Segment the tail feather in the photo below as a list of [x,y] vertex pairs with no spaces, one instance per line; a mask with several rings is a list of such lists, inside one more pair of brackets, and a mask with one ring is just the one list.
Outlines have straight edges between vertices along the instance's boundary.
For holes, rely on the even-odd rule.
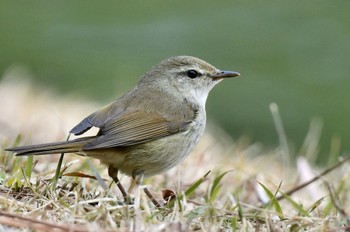
[[55,154],[62,153],[73,153],[82,151],[83,146],[88,143],[92,141],[95,137],[83,137],[85,138],[81,138],[69,141],[59,142],[50,143],[44,144],[33,145],[18,147],[8,148],[4,150],[9,151],[16,153],[16,156],[39,155]]

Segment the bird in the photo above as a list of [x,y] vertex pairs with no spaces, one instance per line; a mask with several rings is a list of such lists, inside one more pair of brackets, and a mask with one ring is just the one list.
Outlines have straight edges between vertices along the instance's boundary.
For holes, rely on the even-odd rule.
[[[136,86],[112,103],[86,117],[68,132],[81,137],[72,140],[8,148],[5,150],[13,152],[18,156],[43,155],[66,153],[74,153],[78,155],[99,159],[101,163],[108,166],[108,174],[116,183],[125,199],[127,198],[128,194],[120,183],[118,176],[119,172],[131,177],[140,184],[144,177],[148,177],[165,172],[178,164],[186,158],[195,147],[204,131],[206,123],[206,114],[205,105],[209,92],[213,87],[224,79],[239,76],[239,72],[219,70],[204,60],[191,56],[174,56],[161,61],[142,76]],[[87,131],[94,126],[100,129],[95,136],[82,136]],[[161,205],[154,198],[150,192],[145,188],[146,193],[157,207]]]

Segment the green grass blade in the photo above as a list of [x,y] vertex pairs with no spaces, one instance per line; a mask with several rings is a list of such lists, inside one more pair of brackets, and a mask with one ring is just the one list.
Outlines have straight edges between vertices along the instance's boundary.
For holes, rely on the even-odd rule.
[[[56,189],[57,184],[58,180],[61,175],[61,169],[64,157],[64,153],[62,153],[58,162],[55,174],[53,181],[52,188],[53,190]],[[67,137],[66,141],[68,141],[70,137],[70,133]]]
[[[17,165],[18,157],[14,156],[15,157],[12,164],[12,169],[11,167],[10,173],[14,173],[15,171],[19,169],[19,167],[17,167]],[[20,143],[22,139],[22,136],[19,134],[16,138],[14,143],[13,143],[12,147],[16,147],[19,146]],[[6,163],[6,167],[8,164],[9,163]]]
[[32,172],[33,164],[33,156],[28,156],[25,167],[24,173],[25,175],[28,179],[29,180],[30,180]]
[[[211,171],[208,171],[205,175],[198,180],[185,191],[184,195],[181,195],[177,197],[176,196],[176,200],[178,201],[180,207],[181,207],[181,203],[180,201],[184,198],[182,197],[187,196],[194,192],[203,182],[207,176],[208,176]],[[174,207],[174,201],[173,199],[170,203],[169,201],[168,207],[170,208]]]
[[325,197],[323,197],[321,198],[311,205],[309,209],[308,210],[309,214],[310,213],[313,211],[324,201]]
[[310,217],[310,215],[301,205],[296,202],[288,195],[281,191],[279,191],[288,202],[291,203],[291,204],[299,213],[300,214],[307,217]]
[[205,175],[198,180],[185,191],[185,196],[187,196],[194,192],[195,190],[196,188],[197,190],[198,186],[202,184],[205,179],[209,174],[212,171],[208,171]]
[[222,179],[227,173],[231,171],[232,170],[228,171],[227,171],[223,173],[217,177],[215,179],[211,188],[210,193],[210,201],[213,201],[216,197],[219,192],[221,187],[220,183]]
[[60,156],[60,159],[59,159],[55,173],[55,175],[53,181],[52,188],[53,190],[56,189],[57,183],[59,178],[61,174],[61,169],[64,157],[64,153],[63,152]]
[[236,232],[237,230],[237,223],[238,225],[237,221],[237,217],[235,216],[234,215],[231,219],[231,228],[233,232]]
[[94,175],[102,188],[105,190],[109,189],[108,188],[108,187],[98,172],[93,164],[90,159],[87,159],[87,161],[94,174]]
[[237,207],[239,218],[241,220],[245,219],[244,218],[244,214],[242,206],[238,198],[239,197],[236,197]]
[[279,218],[282,220],[284,219],[284,215],[281,207],[277,199],[276,200],[276,195],[279,190],[281,186],[282,182],[280,183],[276,192],[276,194],[273,194],[266,186],[259,182],[258,182],[259,184],[264,190],[267,194],[270,199],[270,203],[274,206],[276,212]]

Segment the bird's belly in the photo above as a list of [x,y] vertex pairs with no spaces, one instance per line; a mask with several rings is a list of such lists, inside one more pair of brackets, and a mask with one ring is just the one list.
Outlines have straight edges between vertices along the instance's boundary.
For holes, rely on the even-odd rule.
[[141,173],[146,176],[150,176],[158,174],[163,172],[175,166],[181,162],[194,148],[197,144],[202,133],[204,128],[194,133],[194,131],[189,131],[182,133],[170,136],[150,142],[144,144],[133,146],[125,156],[125,162],[119,168],[120,171],[128,175],[131,175]]
[[141,173],[145,176],[152,176],[163,172],[175,166],[188,156],[197,144],[202,133],[195,135],[191,133],[185,133],[181,134],[177,134],[153,141],[138,145],[134,145],[129,147],[121,147],[104,149],[91,150],[85,153],[90,157],[99,159],[101,163],[112,166],[125,174],[130,176]]

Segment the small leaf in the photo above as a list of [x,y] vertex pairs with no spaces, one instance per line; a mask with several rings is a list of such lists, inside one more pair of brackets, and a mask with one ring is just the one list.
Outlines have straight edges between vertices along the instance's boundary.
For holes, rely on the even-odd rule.
[[175,192],[169,189],[164,189],[166,190],[162,190],[162,195],[163,199],[167,202],[169,202],[175,199],[176,197],[176,196]]
[[20,187],[21,188],[23,186],[23,182],[22,182],[16,177],[13,177],[9,178],[7,182],[7,186],[9,186],[15,190],[16,191],[18,191]]

